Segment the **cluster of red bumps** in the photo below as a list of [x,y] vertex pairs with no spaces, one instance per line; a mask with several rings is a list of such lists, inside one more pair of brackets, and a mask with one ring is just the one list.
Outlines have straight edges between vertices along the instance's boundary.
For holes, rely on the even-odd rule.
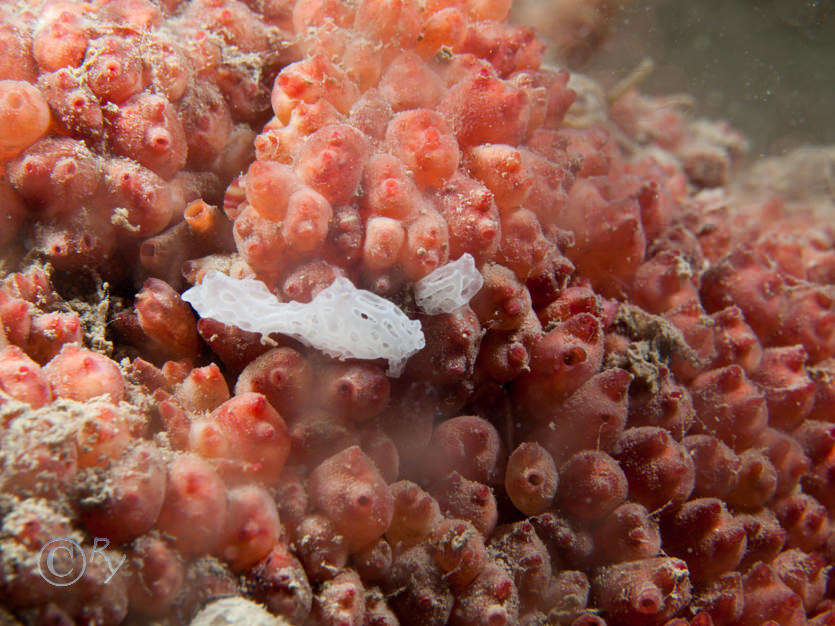
[[[504,23],[510,3],[499,0],[334,0],[194,1],[98,0],[46,4],[0,13],[0,119],[14,123],[15,133],[0,134],[0,212],[9,262],[20,266],[0,282],[0,597],[5,608],[27,624],[186,623],[211,597],[242,593],[296,626],[538,626],[798,626],[835,624],[835,586],[827,580],[835,555],[835,230],[812,215],[786,213],[777,200],[740,208],[722,188],[737,157],[723,142],[710,143],[688,120],[630,92],[613,103],[609,128],[571,128],[563,122],[575,98],[567,73],[539,66],[543,47],[527,29]],[[388,379],[381,362],[331,360],[279,334],[266,339],[194,314],[178,292],[209,269],[259,277],[282,300],[308,301],[340,275],[393,301],[422,323],[427,347],[409,360],[403,378]],[[413,282],[464,253],[472,254],[484,278],[484,288],[462,310],[431,316],[416,312]],[[80,581],[69,588],[49,585],[38,566],[43,546],[56,537],[74,537],[92,557]],[[80,311],[61,286],[93,268],[128,298],[117,310]],[[114,563],[128,556],[116,577],[92,556],[96,538],[107,538]],[[654,157],[625,156],[626,145],[652,144]],[[58,275],[28,264],[27,251],[51,262]]]

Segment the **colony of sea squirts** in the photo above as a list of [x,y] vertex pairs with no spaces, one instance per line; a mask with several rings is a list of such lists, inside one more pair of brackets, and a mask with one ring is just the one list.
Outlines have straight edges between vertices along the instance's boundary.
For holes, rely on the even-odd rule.
[[[242,595],[294,626],[475,625],[795,626],[833,624],[833,456],[835,448],[835,230],[812,212],[788,213],[778,199],[742,200],[728,190],[745,142],[733,132],[626,89],[607,105],[588,84],[541,64],[543,46],[530,29],[505,23],[509,0],[190,0],[34,1],[0,9],[0,118],[0,156],[5,174],[0,191],[5,274],[0,285],[0,594],[3,619],[30,624],[186,624],[212,598]],[[421,322],[426,343],[398,378],[387,377],[383,361],[335,360],[280,334],[264,337],[196,315],[179,294],[211,270],[260,279],[280,300],[307,302],[339,276],[384,297]],[[429,316],[414,305],[414,282],[469,252],[485,280],[468,307]],[[75,584],[55,587],[44,575],[44,551],[55,538],[80,545],[86,566]],[[80,554],[51,552],[56,571],[78,571]]]

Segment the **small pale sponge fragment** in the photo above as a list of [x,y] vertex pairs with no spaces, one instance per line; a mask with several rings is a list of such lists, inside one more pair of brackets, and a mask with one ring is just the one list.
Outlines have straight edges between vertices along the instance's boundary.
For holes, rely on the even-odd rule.
[[224,597],[209,603],[194,617],[189,626],[224,626],[235,623],[246,623],[252,626],[291,626],[283,617],[271,615],[263,606],[239,597]]
[[274,332],[291,336],[335,358],[386,359],[389,365],[388,375],[398,377],[408,359],[426,345],[419,321],[410,319],[391,302],[368,291],[357,289],[347,278],[338,278],[309,303],[303,304],[298,302],[280,303],[261,281],[248,278],[240,280],[231,278],[217,271],[209,271],[200,284],[184,292],[181,298],[191,304],[201,317],[210,318],[249,331],[267,335]]
[[469,253],[465,253],[460,258],[437,269],[415,283],[414,292],[415,302],[424,313],[434,315],[453,312],[467,304],[481,288],[484,282],[482,274],[476,268],[474,258]]

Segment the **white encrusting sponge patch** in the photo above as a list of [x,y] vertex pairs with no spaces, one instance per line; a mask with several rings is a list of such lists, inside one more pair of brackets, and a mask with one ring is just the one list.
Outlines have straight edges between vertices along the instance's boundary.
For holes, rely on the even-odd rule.
[[483,277],[475,265],[474,259],[468,252],[459,258],[437,269],[415,283],[414,292],[415,302],[423,312],[432,315],[451,313],[460,308],[467,305],[483,285]]
[[216,271],[209,271],[202,282],[183,293],[182,298],[191,304],[201,317],[208,318],[246,330],[267,335],[274,332],[288,335],[333,357],[367,359],[385,358],[388,362],[388,375],[400,376],[408,358],[424,347],[425,341],[420,322],[409,318],[393,303],[368,291],[357,289],[347,278],[338,278],[328,287],[317,294],[310,303],[281,303],[261,281],[248,278],[238,280]]

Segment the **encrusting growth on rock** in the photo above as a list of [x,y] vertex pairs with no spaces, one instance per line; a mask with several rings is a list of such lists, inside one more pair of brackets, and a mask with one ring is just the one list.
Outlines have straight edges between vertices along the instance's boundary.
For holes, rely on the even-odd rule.
[[[629,78],[608,95],[590,78],[542,63],[544,47],[530,28],[508,23],[509,0],[25,0],[0,6],[0,621],[35,625],[216,624],[218,620],[311,626],[816,626],[834,623],[835,403],[835,230],[808,196],[803,204],[733,187],[746,141],[725,124],[693,119],[675,99],[643,97]],[[613,2],[564,0],[554,13],[558,49],[574,60],[603,41]],[[42,574],[50,553],[57,572],[87,564],[75,585],[55,587]],[[79,548],[48,553],[50,540],[63,537]],[[106,562],[125,562],[110,579]]]

